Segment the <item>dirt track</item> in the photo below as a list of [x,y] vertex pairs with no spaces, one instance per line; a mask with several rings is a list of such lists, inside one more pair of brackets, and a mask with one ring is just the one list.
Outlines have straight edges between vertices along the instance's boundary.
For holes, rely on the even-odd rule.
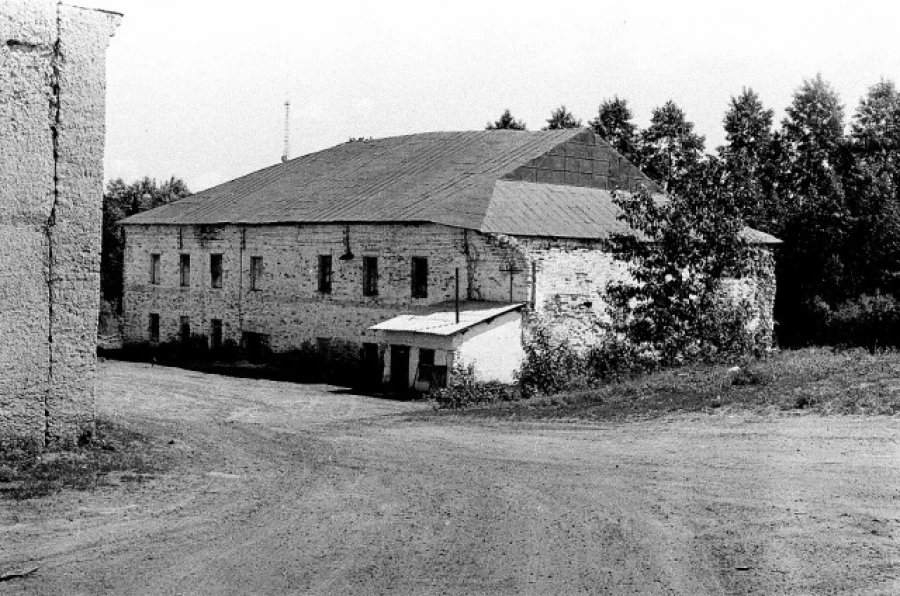
[[381,594],[548,594],[571,593],[662,594],[900,594],[900,420],[887,418],[753,417],[705,416],[609,426],[484,424],[447,420],[411,420],[402,413],[426,406],[331,393],[330,388],[218,377],[160,367],[111,362],[101,365],[100,414],[150,435],[173,454],[176,464],[169,472],[145,483],[124,482],[89,494],[66,493],[37,503],[0,502],[0,571],[41,565],[31,576],[0,583],[0,593],[53,594]]

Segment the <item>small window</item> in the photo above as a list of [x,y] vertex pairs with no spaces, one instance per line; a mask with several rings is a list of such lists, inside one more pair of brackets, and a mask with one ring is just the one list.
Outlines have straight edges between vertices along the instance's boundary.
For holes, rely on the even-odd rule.
[[411,280],[411,293],[413,298],[427,298],[428,292],[428,260],[424,257],[412,257]]
[[210,254],[210,282],[212,288],[222,288],[222,272],[223,256],[220,254]]
[[435,359],[435,350],[431,349],[419,349],[419,364],[421,365],[430,366],[434,365]]
[[250,290],[259,290],[261,286],[263,270],[263,258],[259,256],[254,256],[250,258]]
[[190,255],[186,254],[182,254],[180,257],[180,287],[190,287]]
[[363,296],[378,296],[378,261],[377,257],[363,257]]
[[158,313],[150,313],[149,318],[149,338],[151,343],[158,343],[160,336],[160,318]]
[[155,285],[160,284],[160,254],[150,254],[150,284]]
[[189,316],[180,316],[180,339],[182,344],[186,344],[190,341],[191,333],[190,320]]
[[222,346],[222,319],[210,319],[210,348],[214,350],[219,350]]
[[318,292],[325,294],[330,294],[332,291],[332,259],[331,255],[319,255],[318,260]]

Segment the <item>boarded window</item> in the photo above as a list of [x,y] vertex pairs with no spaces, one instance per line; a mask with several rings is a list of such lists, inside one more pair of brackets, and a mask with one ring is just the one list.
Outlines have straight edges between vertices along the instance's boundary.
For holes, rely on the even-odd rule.
[[428,260],[424,257],[413,257],[411,271],[411,293],[413,298],[427,298],[428,294]]
[[150,313],[149,318],[149,336],[150,342],[155,343],[159,343],[160,333],[160,318],[158,313]]
[[182,344],[187,344],[190,340],[191,335],[190,318],[189,316],[180,316],[180,339]]
[[180,272],[180,287],[190,287],[190,255],[186,254],[182,254],[180,257],[180,264],[179,268]]
[[261,286],[263,270],[263,258],[259,256],[254,256],[250,258],[250,290],[259,290]]
[[214,350],[219,350],[222,346],[222,319],[210,319],[210,348]]
[[318,260],[318,292],[325,294],[330,294],[332,291],[332,259],[331,255],[319,255]]
[[150,254],[150,283],[154,285],[160,284],[160,254]]
[[363,257],[363,296],[378,296],[378,261],[377,257]]
[[220,254],[210,254],[210,282],[212,288],[222,288],[222,282],[223,256]]

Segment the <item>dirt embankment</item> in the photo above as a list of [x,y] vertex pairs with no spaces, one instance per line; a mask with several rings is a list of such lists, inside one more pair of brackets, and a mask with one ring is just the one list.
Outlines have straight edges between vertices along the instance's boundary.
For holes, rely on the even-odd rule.
[[107,363],[102,366],[99,404],[102,415],[151,435],[169,450],[177,465],[167,473],[142,482],[123,482],[89,493],[64,493],[41,501],[0,503],[0,571],[41,565],[32,575],[0,583],[0,591],[30,594],[74,594],[507,593],[725,594],[900,593],[900,474],[900,421],[891,418],[751,417],[705,416],[606,426],[482,424],[444,419],[410,421],[402,413],[423,406],[333,393],[330,388],[218,377],[147,365]]

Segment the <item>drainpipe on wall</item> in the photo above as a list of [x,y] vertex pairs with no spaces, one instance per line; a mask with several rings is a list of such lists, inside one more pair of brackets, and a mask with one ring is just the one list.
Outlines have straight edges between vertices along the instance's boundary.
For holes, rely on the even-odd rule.
[[238,340],[239,346],[243,338],[243,313],[242,309],[243,291],[242,287],[243,277],[243,260],[246,243],[246,227],[241,227],[241,238],[239,252],[239,273],[238,277],[239,283],[238,306],[238,325],[239,335]]

